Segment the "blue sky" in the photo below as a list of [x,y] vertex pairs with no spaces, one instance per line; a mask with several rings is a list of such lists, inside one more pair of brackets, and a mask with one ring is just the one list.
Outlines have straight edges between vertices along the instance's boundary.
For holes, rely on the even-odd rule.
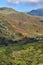
[[25,11],[25,12],[39,8],[43,8],[43,0],[0,0],[0,7],[9,7],[14,9],[18,11]]

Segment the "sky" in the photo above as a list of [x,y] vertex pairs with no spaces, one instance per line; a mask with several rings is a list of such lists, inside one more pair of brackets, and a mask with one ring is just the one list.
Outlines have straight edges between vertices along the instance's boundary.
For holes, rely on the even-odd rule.
[[43,8],[43,0],[0,0],[0,7],[7,7],[12,8],[18,11],[25,12],[27,12],[35,9],[42,8]]

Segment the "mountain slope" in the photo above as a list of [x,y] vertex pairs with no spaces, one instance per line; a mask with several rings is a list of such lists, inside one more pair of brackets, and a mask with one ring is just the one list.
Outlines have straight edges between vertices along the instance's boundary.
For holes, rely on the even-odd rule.
[[41,16],[41,18],[28,15],[24,13],[20,12],[18,12],[10,8],[4,8],[6,7],[0,9],[1,10],[0,15],[0,65],[43,65],[43,19]]
[[[18,39],[19,38],[20,40],[20,37],[25,37],[23,36],[30,37],[36,36],[34,37],[38,36],[43,35],[43,29],[42,31],[43,27],[43,20],[42,20],[38,17],[33,17],[24,13],[20,12],[18,12],[10,8],[4,8],[0,9],[0,11],[2,10],[2,12],[0,12],[0,35],[1,37],[1,35],[7,37],[7,38],[11,38],[11,40],[13,36],[13,39]],[[6,13],[7,11],[7,15]],[[6,12],[3,12],[4,11]],[[10,14],[9,15],[9,13],[10,13]]]
[[28,13],[28,14],[36,16],[43,16],[43,9],[36,9],[38,10],[33,10],[29,12]]

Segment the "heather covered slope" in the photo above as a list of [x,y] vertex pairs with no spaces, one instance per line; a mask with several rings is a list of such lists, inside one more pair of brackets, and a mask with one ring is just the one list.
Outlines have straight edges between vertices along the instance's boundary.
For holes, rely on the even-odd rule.
[[[33,17],[24,13],[15,11],[14,9],[8,8],[0,8],[0,12],[1,10],[0,15],[0,35],[7,37],[11,37],[9,38],[15,37],[12,39],[16,38],[15,39],[18,37],[19,38],[21,36],[29,36],[27,37],[39,36],[43,35],[43,20],[42,20],[38,17]],[[7,14],[6,15],[6,13],[7,13]]]
[[[11,39],[15,39],[19,37],[20,37],[20,33],[18,31],[17,32],[15,28],[13,28],[13,27],[9,22],[9,21],[6,17],[6,15],[4,18],[4,15],[0,14],[0,37],[5,37]],[[21,34],[21,36],[22,36],[22,35]]]

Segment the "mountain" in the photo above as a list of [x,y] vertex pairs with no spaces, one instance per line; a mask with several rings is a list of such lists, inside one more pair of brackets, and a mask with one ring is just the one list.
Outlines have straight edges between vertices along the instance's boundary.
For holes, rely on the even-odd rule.
[[31,16],[27,14],[22,12],[18,12],[15,10],[11,8],[3,7],[4,8],[0,8],[0,65],[43,65],[43,17],[39,17]]
[[[19,40],[24,38],[25,37],[30,37],[43,36],[43,20],[41,18],[28,15],[27,14],[22,12],[18,12],[11,8],[0,8],[0,40],[2,40],[4,39],[2,38],[7,39],[5,41],[8,40],[9,40],[9,39],[14,41],[15,40]],[[2,42],[4,41],[2,41],[0,41]]]
[[36,16],[43,16],[43,8],[41,9],[33,10],[29,12],[28,13],[28,14]]

